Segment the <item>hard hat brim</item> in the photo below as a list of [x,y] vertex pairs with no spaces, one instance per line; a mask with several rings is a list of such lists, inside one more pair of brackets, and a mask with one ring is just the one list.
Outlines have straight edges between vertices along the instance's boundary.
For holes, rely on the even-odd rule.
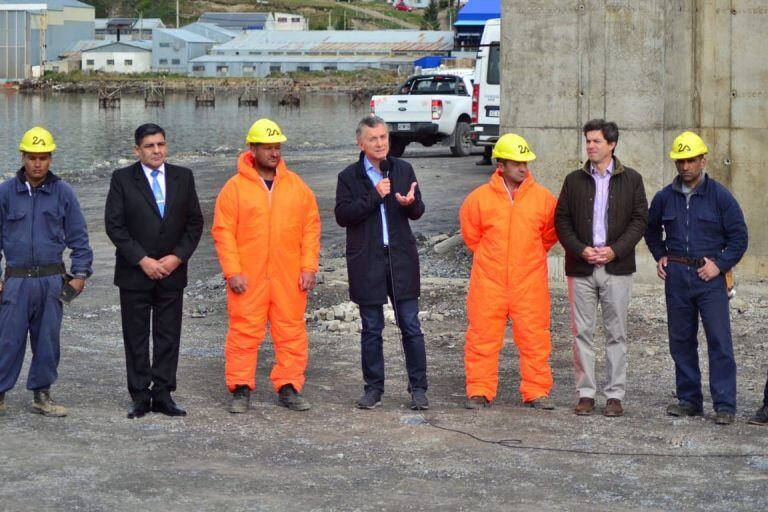
[[56,149],[56,145],[54,144],[49,147],[47,147],[43,150],[37,147],[29,147],[22,144],[19,146],[19,150],[24,153],[33,153],[38,154],[49,153],[53,153]]

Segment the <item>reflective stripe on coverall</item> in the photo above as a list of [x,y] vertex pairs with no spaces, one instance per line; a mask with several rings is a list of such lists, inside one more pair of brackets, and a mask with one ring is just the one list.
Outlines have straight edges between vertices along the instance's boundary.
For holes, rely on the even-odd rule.
[[467,396],[483,396],[490,401],[496,396],[498,383],[498,357],[502,347],[508,317],[513,321],[513,336],[520,353],[521,391],[524,402],[549,395],[553,380],[548,361],[551,349],[550,330],[550,301],[548,285],[547,252],[557,241],[554,223],[555,197],[544,187],[536,183],[530,174],[518,188],[512,202],[501,174],[498,170],[488,183],[474,190],[464,202],[460,210],[460,219],[463,239],[474,255],[467,304],[469,326],[466,334],[465,361]]
[[227,182],[217,198],[212,233],[221,266],[226,279],[239,273],[247,277],[247,291],[236,295],[227,285],[227,302],[230,319],[225,348],[225,372],[227,388],[232,392],[237,385],[247,385],[254,390],[258,347],[265,337],[266,323],[268,319],[275,350],[275,363],[270,376],[275,391],[290,383],[298,391],[302,390],[308,357],[308,341],[304,317],[307,295],[299,286],[300,273],[304,271],[317,272],[320,246],[320,217],[314,194],[299,176],[287,169],[284,161],[280,160],[271,192],[254,167],[253,158],[249,152],[243,152],[238,159],[238,173]]

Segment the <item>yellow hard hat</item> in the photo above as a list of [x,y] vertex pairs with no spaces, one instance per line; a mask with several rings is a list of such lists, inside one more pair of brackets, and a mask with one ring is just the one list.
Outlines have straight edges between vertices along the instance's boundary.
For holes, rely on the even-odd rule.
[[492,157],[499,159],[510,160],[518,162],[528,162],[534,160],[536,157],[523,137],[513,133],[508,133],[500,137],[493,148]]
[[19,145],[19,150],[28,153],[52,153],[56,148],[54,140],[50,132],[41,127],[33,127],[24,134]]
[[672,150],[669,155],[671,159],[676,160],[692,158],[701,155],[708,153],[708,149],[703,140],[696,134],[689,131],[685,131],[676,137],[673,142]]
[[253,123],[248,132],[246,139],[246,144],[255,143],[266,143],[264,144],[281,143],[287,141],[280,128],[275,122],[265,118],[262,118]]

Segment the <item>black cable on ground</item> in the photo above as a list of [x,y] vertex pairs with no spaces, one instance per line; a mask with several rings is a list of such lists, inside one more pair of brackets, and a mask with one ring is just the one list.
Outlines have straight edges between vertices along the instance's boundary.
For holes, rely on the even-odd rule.
[[735,458],[768,457],[768,453],[730,453],[682,454],[672,453],[650,452],[605,451],[595,450],[560,448],[544,446],[525,445],[521,439],[506,439],[494,440],[484,439],[472,433],[458,429],[441,426],[431,421],[419,414],[424,424],[436,429],[463,435],[482,443],[493,444],[509,449],[566,453],[601,456],[634,457],[673,458]]

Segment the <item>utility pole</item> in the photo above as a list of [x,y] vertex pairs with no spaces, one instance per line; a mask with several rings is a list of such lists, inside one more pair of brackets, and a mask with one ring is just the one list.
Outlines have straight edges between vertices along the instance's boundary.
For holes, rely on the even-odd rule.
[[180,24],[179,11],[179,0],[176,0],[176,28],[179,28]]

